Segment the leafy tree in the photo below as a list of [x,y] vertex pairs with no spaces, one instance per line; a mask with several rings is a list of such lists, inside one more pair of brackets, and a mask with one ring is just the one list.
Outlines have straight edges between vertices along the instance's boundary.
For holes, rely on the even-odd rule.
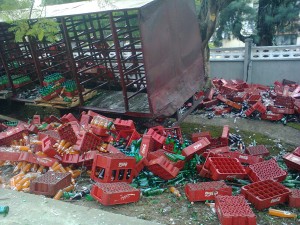
[[[300,27],[296,20],[299,20],[300,5],[300,1],[292,0],[257,0],[253,1],[245,0],[235,0],[226,8],[221,13],[217,31],[216,32],[216,42],[217,42],[231,35],[244,42],[246,38],[252,38],[255,44],[262,46],[270,46],[274,44],[275,37],[276,33],[280,33],[296,31]],[[253,6],[249,5],[252,1]]]

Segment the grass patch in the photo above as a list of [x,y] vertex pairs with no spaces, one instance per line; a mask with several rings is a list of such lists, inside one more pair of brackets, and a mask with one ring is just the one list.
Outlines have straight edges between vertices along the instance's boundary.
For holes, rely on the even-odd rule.
[[294,122],[290,122],[286,124],[288,125],[287,126],[291,127],[295,129],[300,130],[300,123]]

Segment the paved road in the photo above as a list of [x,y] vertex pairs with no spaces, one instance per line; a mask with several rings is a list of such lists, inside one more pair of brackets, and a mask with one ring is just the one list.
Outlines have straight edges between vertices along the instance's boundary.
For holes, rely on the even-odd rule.
[[0,215],[0,224],[3,225],[159,225],[153,222],[142,220],[135,218],[103,211],[99,209],[89,208],[47,198],[41,196],[30,194],[4,189],[0,189],[0,205],[7,205],[11,208],[8,214],[5,218]]
[[228,125],[233,128],[237,127],[241,130],[250,131],[261,133],[266,135],[270,137],[270,138],[279,139],[289,144],[300,146],[300,131],[291,127],[285,126],[283,124],[260,120],[253,120],[241,118],[237,118],[235,122],[233,118],[227,118],[215,117],[211,119],[204,118],[198,115],[190,115],[183,121],[185,122],[202,124],[219,126]]

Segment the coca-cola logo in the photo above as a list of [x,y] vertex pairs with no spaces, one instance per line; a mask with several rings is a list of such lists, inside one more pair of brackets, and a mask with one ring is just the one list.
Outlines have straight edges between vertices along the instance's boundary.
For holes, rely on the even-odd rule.
[[200,143],[192,147],[196,150],[200,148],[201,146],[202,148],[202,144]]
[[145,154],[145,153],[147,146],[146,144],[143,144],[141,148],[141,153],[144,154]]
[[276,197],[278,198],[271,199],[271,203],[279,202],[281,199],[281,197]]
[[211,192],[205,192],[205,197],[208,197],[213,196],[218,194],[218,191],[213,191]]
[[133,196],[135,196],[135,194],[127,194],[125,195],[120,197],[121,200],[125,200]]
[[120,162],[118,165],[118,167],[125,167],[129,164],[126,162]]
[[240,155],[239,158],[243,159],[248,160],[248,156],[246,156]]

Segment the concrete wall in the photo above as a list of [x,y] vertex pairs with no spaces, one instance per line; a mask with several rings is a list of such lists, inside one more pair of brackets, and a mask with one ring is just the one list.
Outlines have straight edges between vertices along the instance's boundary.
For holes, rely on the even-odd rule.
[[284,79],[295,81],[300,83],[300,46],[283,46],[251,47],[251,40],[245,48],[225,48],[211,49],[210,65],[211,71],[210,75],[212,78],[217,77],[227,79],[241,79],[251,83],[259,83],[265,85],[273,85],[275,80],[281,81]]

